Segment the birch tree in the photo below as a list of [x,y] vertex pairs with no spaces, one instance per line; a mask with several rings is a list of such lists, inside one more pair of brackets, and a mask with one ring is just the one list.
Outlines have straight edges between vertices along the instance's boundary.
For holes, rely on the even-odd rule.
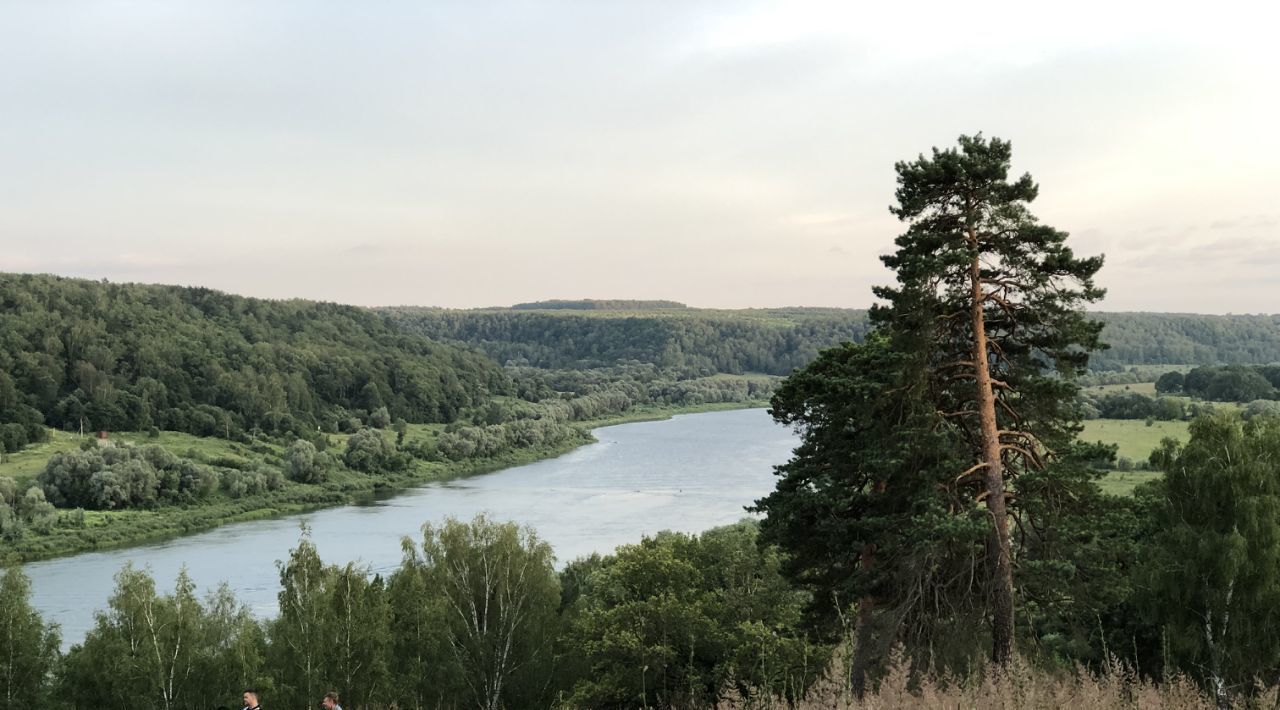
[[56,626],[44,623],[38,612],[30,606],[31,583],[20,568],[14,567],[5,571],[0,578],[0,710],[13,710],[44,704],[52,679],[51,675],[58,658],[59,634]]
[[1148,553],[1143,580],[1148,597],[1140,607],[1146,609],[1150,620],[1164,629],[1172,659],[1183,670],[1204,679],[1223,707],[1229,705],[1229,692],[1247,688],[1256,679],[1273,678],[1280,667],[1280,539],[1280,418],[1261,417],[1245,422],[1225,412],[1193,421],[1188,443],[1181,447],[1169,439],[1151,458],[1165,474],[1152,493],[1156,534]]
[[[530,696],[550,681],[549,669],[560,590],[551,548],[531,530],[512,523],[492,523],[482,515],[466,523],[449,518],[440,526],[423,526],[423,562],[433,585],[445,601],[449,647],[463,672],[463,680],[476,707],[487,710],[531,704]],[[523,702],[514,702],[511,697],[519,687],[523,692]]]
[[326,645],[331,642],[329,634],[330,620],[325,598],[327,578],[332,574],[323,565],[307,530],[304,526],[301,540],[288,559],[280,564],[279,616],[269,626],[269,664],[277,676],[280,706],[304,707],[329,689],[323,676]]
[[215,705],[225,699],[230,689],[250,682],[261,666],[261,634],[243,606],[239,605],[225,588],[210,597],[208,609],[196,596],[196,587],[184,568],[179,574],[172,594],[158,594],[151,574],[127,565],[116,575],[116,586],[107,611],[99,613],[84,641],[69,652],[62,680],[61,695],[75,707],[132,707],[141,702],[168,710]]

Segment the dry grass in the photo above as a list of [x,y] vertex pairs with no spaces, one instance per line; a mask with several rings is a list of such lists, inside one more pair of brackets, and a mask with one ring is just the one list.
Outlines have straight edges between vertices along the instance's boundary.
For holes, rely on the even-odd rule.
[[[854,699],[840,673],[831,673],[813,689],[801,703],[792,706],[779,698],[728,698],[717,705],[715,710],[761,710],[765,708],[798,710],[1004,710],[1067,708],[1074,710],[1217,710],[1219,705],[1186,677],[1177,677],[1157,683],[1142,678],[1118,663],[1099,675],[1080,669],[1075,672],[1052,673],[1017,662],[1007,671],[991,670],[968,679],[921,678],[912,672],[902,653],[896,653],[887,674],[861,702]],[[1277,708],[1278,689],[1272,688],[1233,706],[1265,708]]]

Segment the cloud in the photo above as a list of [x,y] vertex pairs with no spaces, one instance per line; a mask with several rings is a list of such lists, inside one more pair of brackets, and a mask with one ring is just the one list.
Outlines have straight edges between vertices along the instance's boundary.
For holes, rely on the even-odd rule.
[[[1276,92],[1258,91],[1280,70],[1261,5],[1159,13],[1097,0],[1047,18],[1025,3],[862,5],[823,0],[682,3],[385,3],[373,12],[303,2],[241,3],[197,0],[108,10],[13,2],[0,7],[0,25],[10,29],[0,48],[0,93],[8,98],[0,122],[0,268],[163,281],[192,280],[253,295],[295,295],[357,302],[480,305],[562,295],[665,297],[707,305],[867,305],[869,284],[889,281],[877,258],[903,229],[885,210],[894,190],[893,163],[980,129],[1015,141],[1015,171],[1030,170],[1043,188],[1034,209],[1044,222],[1066,230],[1079,253],[1107,252],[1112,298],[1129,307],[1162,310],[1180,297],[1168,273],[1254,269],[1275,259],[1274,185],[1280,184],[1280,139],[1269,119],[1280,111]],[[1243,311],[1258,294],[1236,295],[1223,284],[1219,300]],[[1266,297],[1280,303],[1280,283]]]

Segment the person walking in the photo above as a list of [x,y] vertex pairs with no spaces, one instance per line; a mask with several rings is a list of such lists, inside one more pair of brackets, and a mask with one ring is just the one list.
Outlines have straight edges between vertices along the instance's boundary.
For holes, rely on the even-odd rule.
[[321,702],[321,706],[326,710],[342,710],[342,709],[338,702],[338,693],[331,691],[325,694]]

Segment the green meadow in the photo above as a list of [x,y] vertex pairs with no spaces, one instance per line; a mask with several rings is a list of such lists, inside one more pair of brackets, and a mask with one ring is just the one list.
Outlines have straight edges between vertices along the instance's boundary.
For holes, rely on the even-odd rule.
[[[1154,421],[1150,423],[1140,420],[1095,419],[1085,421],[1080,437],[1084,441],[1099,441],[1117,445],[1117,456],[1127,458],[1136,463],[1146,461],[1152,451],[1158,447],[1164,438],[1171,438],[1180,441],[1187,441],[1189,423],[1185,421]],[[1161,473],[1157,471],[1117,471],[1111,471],[1099,484],[1104,492],[1115,495],[1130,495],[1136,486],[1160,477]]]

